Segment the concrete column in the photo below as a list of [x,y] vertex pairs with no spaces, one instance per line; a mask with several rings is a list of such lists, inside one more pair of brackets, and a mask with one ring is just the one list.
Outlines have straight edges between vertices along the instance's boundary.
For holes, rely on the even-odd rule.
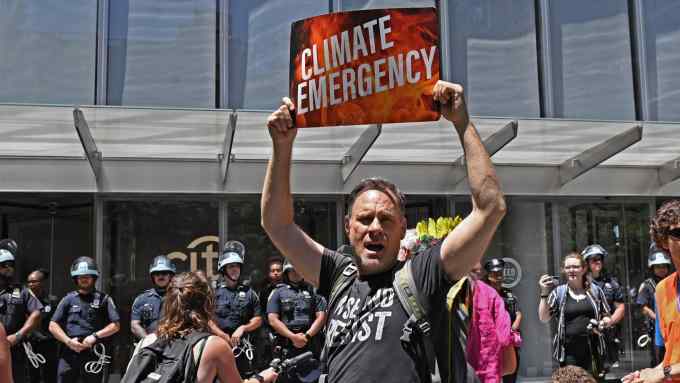
[[537,282],[540,275],[547,273],[553,273],[549,269],[549,254],[548,249],[549,243],[545,204],[544,202],[514,201],[509,199],[509,208],[500,230],[496,235],[493,255],[498,256],[498,242],[502,242],[500,248],[503,257],[509,257],[515,259],[521,267],[521,281],[512,291],[518,298],[523,316],[521,327],[523,346],[521,350],[520,369],[520,375],[529,378],[544,376],[550,376],[552,369],[552,338],[549,324],[544,324],[539,321],[537,312],[539,298],[539,294]]

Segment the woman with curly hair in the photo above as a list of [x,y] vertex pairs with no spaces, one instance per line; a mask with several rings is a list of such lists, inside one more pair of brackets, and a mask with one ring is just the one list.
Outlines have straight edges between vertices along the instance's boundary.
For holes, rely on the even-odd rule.
[[249,382],[251,383],[274,382],[278,376],[272,369],[268,369],[248,380],[242,380],[238,372],[232,350],[228,343],[219,337],[209,335],[211,331],[211,321],[214,303],[212,292],[209,283],[205,277],[197,273],[190,272],[178,275],[173,278],[168,288],[164,302],[163,314],[159,324],[157,332],[142,339],[136,349],[129,367],[135,360],[135,356],[143,347],[154,347],[164,349],[170,349],[175,341],[181,340],[194,339],[196,334],[204,334],[203,338],[195,343],[193,347],[193,355],[196,361],[195,377],[185,376],[185,379],[201,383],[212,383],[216,378],[223,383]]

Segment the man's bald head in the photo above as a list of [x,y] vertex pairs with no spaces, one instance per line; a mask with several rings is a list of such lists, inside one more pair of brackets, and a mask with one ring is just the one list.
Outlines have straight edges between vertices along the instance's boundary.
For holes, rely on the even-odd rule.
[[30,290],[36,295],[41,295],[43,291],[43,283],[47,278],[49,274],[45,271],[41,270],[35,270],[28,275],[27,280],[27,285]]
[[30,282],[36,280],[42,281],[47,278],[44,272],[40,270],[35,270],[28,275],[27,281]]

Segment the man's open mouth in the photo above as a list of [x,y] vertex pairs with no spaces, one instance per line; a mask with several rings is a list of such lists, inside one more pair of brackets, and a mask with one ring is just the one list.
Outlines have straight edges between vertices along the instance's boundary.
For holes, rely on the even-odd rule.
[[364,247],[368,250],[372,252],[379,252],[383,250],[384,248],[385,247],[381,244],[368,244]]

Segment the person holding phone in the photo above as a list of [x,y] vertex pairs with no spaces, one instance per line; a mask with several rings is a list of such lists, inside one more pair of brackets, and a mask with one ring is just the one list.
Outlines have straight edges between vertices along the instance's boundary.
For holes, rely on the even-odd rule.
[[553,357],[559,362],[560,366],[575,365],[583,368],[592,373],[598,379],[604,378],[603,360],[606,355],[606,343],[601,331],[611,325],[610,309],[603,291],[597,285],[589,283],[586,277],[586,264],[581,255],[575,252],[567,254],[563,262],[563,273],[566,278],[566,283],[558,285],[553,276],[547,275],[540,276],[539,285],[541,293],[538,311],[539,318],[544,324],[552,320],[557,321],[557,331],[553,340]]

